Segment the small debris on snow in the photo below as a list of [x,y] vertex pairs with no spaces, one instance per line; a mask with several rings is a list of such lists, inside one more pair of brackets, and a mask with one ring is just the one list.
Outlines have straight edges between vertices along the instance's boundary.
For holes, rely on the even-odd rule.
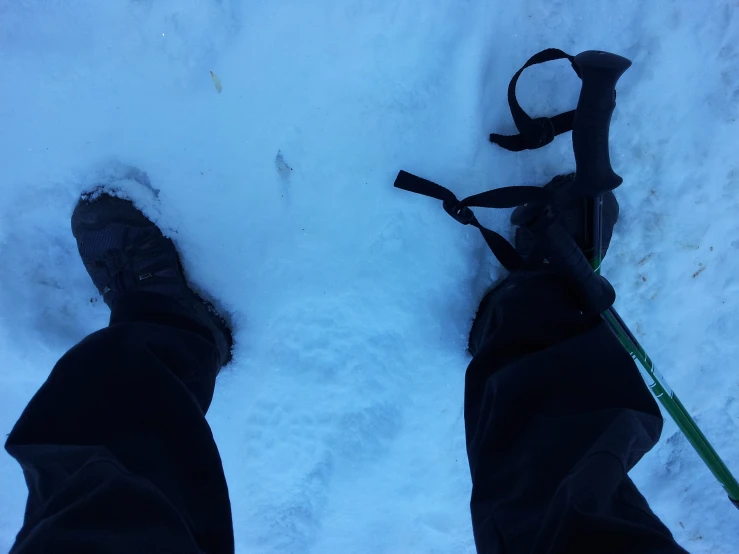
[[652,252],[650,252],[650,253],[643,257],[638,263],[639,266],[643,266],[644,265],[653,257],[654,253]]
[[217,92],[220,93],[222,92],[222,85],[220,80],[218,76],[212,71],[210,71],[210,74],[215,86]]
[[281,177],[286,180],[289,179],[290,175],[293,170],[285,161],[281,150],[278,150],[275,159],[275,165],[278,172]]

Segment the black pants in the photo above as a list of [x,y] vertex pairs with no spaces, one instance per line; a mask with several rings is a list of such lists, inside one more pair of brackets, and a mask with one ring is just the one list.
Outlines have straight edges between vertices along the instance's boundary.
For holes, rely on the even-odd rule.
[[[183,317],[175,303],[163,297],[140,294],[114,306],[110,327],[89,336],[64,356],[24,412],[5,445],[23,467],[29,490],[25,521],[12,552],[122,552],[231,552],[234,545],[228,492],[218,452],[204,416],[212,398],[216,372],[214,346],[204,329]],[[493,297],[496,304],[478,334],[480,350],[467,370],[465,408],[468,452],[473,483],[471,507],[476,544],[480,552],[642,553],[683,552],[625,474],[659,438],[662,422],[657,408],[630,358],[603,324],[579,314],[564,282],[543,274],[510,279]]]

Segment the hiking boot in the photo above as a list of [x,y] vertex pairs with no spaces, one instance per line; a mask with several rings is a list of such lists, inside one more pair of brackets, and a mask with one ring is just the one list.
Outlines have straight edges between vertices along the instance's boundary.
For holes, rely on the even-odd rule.
[[205,301],[188,286],[175,244],[163,235],[159,228],[128,200],[102,193],[82,196],[72,215],[71,225],[81,258],[94,284],[111,310],[118,297],[141,292],[159,294],[175,300],[184,310],[188,317],[207,329],[211,334],[219,354],[220,367],[227,364],[231,357],[232,335],[228,325],[209,302]]
[[[479,306],[469,335],[468,350],[474,357],[496,329],[501,316],[498,309],[503,298],[510,296],[541,277],[543,273],[552,272],[545,260],[530,260],[531,255],[535,248],[535,238],[530,226],[540,214],[541,206],[525,205],[515,209],[511,217],[511,223],[516,226],[514,247],[524,261],[524,269],[511,274],[503,281],[486,293]],[[573,202],[571,206],[560,208],[558,221],[573,238],[588,259],[592,259],[594,251],[584,249],[590,241],[591,229],[587,228],[588,215],[592,212],[592,200],[580,199]],[[601,259],[605,257],[619,213],[619,205],[612,190],[602,196],[602,254]],[[570,184],[575,174],[556,176],[544,187],[554,192],[560,191]]]

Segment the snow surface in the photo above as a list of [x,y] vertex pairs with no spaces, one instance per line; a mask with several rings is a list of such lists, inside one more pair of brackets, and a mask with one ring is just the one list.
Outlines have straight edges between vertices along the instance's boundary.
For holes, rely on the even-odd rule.
[[[483,290],[503,274],[476,232],[452,222],[437,202],[392,189],[393,178],[400,168],[426,176],[464,195],[503,185],[540,184],[575,167],[569,137],[535,152],[512,154],[488,145],[486,133],[513,131],[505,96],[508,79],[531,54],[554,45],[572,53],[603,48],[635,61],[620,83],[611,146],[614,167],[626,180],[618,192],[623,216],[604,268],[619,292],[618,309],[730,467],[739,472],[738,338],[739,334],[739,138],[739,21],[735,2],[564,0],[505,2],[446,0],[365,0],[249,2],[234,0],[0,0],[0,353],[0,427],[6,434],[60,355],[87,334],[106,325],[108,314],[77,256],[68,221],[79,192],[102,180],[133,188],[125,178],[126,164],[145,170],[160,193],[158,201],[142,200],[146,212],[176,239],[191,279],[219,300],[231,314],[237,338],[234,363],[220,376],[209,419],[221,451],[231,493],[238,552],[473,552],[462,409],[466,335]],[[736,552],[739,514],[670,420],[660,443],[631,474],[680,543],[693,552]],[[534,115],[552,114],[575,106],[580,82],[563,61],[527,71],[518,83],[521,101]],[[9,549],[22,518],[26,490],[17,463],[0,455],[0,549]],[[508,233],[505,212],[483,218],[489,225]],[[222,94],[217,92],[209,70],[221,78]]]

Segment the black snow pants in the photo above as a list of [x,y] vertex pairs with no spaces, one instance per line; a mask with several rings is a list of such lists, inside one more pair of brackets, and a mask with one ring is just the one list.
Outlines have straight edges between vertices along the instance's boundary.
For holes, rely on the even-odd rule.
[[[183,316],[176,302],[150,293],[127,297],[113,307],[110,326],[87,337],[59,361],[10,434],[5,448],[22,465],[29,491],[25,520],[12,553],[145,553],[232,552],[234,545],[228,492],[218,451],[204,416],[211,401],[217,371],[215,347],[207,330]],[[543,274],[511,278],[493,295],[496,306],[478,338],[481,348],[467,370],[465,408],[468,451],[473,484],[471,508],[475,538],[479,552],[514,553],[683,553],[625,474],[659,438],[662,422],[656,406],[629,356],[598,318],[585,318],[576,308],[567,286],[555,277]]]

